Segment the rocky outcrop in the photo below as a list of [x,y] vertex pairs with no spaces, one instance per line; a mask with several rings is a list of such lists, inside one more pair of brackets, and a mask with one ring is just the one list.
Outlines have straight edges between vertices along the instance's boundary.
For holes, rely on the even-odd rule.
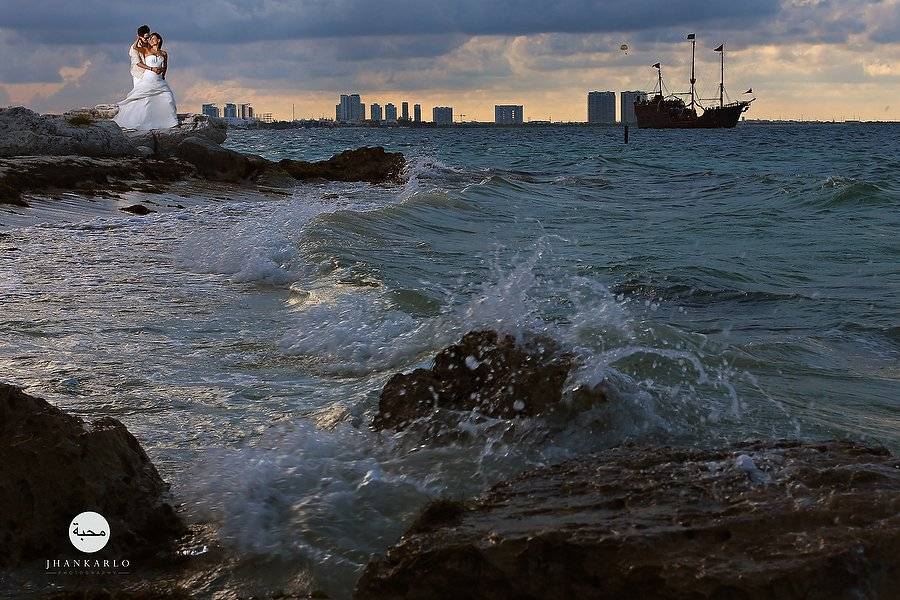
[[11,566],[35,559],[47,559],[63,553],[70,555],[75,551],[68,540],[68,528],[72,518],[87,509],[101,513],[109,523],[111,531],[108,545],[91,557],[136,556],[152,554],[166,547],[186,529],[166,500],[167,487],[140,445],[120,421],[107,417],[99,419],[87,426],[82,419],[68,414],[10,385],[0,384],[0,495],[0,542],[5,550],[0,555],[0,565]]
[[84,107],[65,112],[64,115],[68,117],[86,117],[97,120],[104,119],[113,119],[118,115],[119,109],[118,105],[114,104],[102,104],[91,107]]
[[105,195],[136,189],[153,192],[162,190],[163,185],[195,175],[208,179],[236,183],[260,181],[260,186],[284,187],[299,179],[321,179],[378,183],[398,180],[405,161],[401,153],[386,153],[383,148],[365,148],[343,152],[326,161],[312,162],[285,160],[276,164],[256,155],[246,155],[221,147],[227,133],[225,122],[202,115],[181,115],[179,127],[145,132],[123,131],[107,117],[116,115],[116,105],[101,105],[93,108],[78,109],[61,116],[40,115],[22,107],[0,109],[0,203],[28,206],[25,194],[58,191]]
[[176,155],[178,147],[187,139],[200,139],[205,140],[215,145],[221,145],[227,138],[227,126],[224,121],[197,114],[179,115],[179,123],[177,127],[162,130],[144,131],[124,131],[125,134],[134,146],[146,147],[152,149],[155,156],[160,156],[164,157]]
[[135,147],[113,121],[98,120],[86,115],[41,115],[22,107],[0,109],[0,157],[49,155],[54,156],[75,155],[91,157],[124,157],[136,155]]
[[[563,398],[563,388],[573,364],[572,357],[562,352],[551,340],[540,338],[519,346],[511,336],[500,336],[494,331],[474,331],[465,335],[459,343],[449,346],[436,355],[432,369],[419,368],[409,373],[394,374],[381,391],[378,412],[373,421],[375,429],[400,428],[437,410],[474,411],[490,417],[507,418],[542,414],[558,406]],[[603,401],[603,391],[597,389],[592,400]]]
[[124,207],[119,210],[141,216],[145,216],[154,212],[156,212],[145,205],[139,203]]
[[199,174],[209,179],[234,182],[239,182],[252,178],[266,170],[270,163],[261,157],[243,154],[223,147],[207,139],[201,138],[189,138],[181,142],[175,151],[175,156],[195,166]]
[[105,194],[136,189],[156,192],[156,186],[183,179],[192,175],[194,171],[191,165],[177,160],[157,160],[142,158],[91,158],[76,156],[55,157],[38,156],[0,159],[0,203],[28,206],[22,195],[28,193],[62,191],[68,192],[73,191],[86,194]]
[[400,181],[405,159],[402,153],[390,153],[379,147],[364,147],[358,149],[344,151],[324,161],[310,162],[285,159],[278,163],[279,167],[293,177],[300,180],[321,179],[337,181],[379,183]]
[[759,441],[717,450],[624,447],[528,473],[495,487],[478,501],[462,504],[444,502],[430,507],[385,558],[371,561],[357,586],[356,600],[394,599],[553,600],[580,598],[674,600],[691,599],[790,600],[886,599],[895,597],[900,576],[900,461],[885,451],[839,442],[816,444]]

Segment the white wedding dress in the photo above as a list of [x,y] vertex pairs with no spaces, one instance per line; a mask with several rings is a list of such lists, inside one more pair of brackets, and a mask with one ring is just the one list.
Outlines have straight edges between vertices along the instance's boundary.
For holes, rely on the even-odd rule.
[[[171,128],[178,125],[177,112],[174,95],[168,84],[162,76],[149,70],[144,70],[141,78],[136,80],[132,90],[125,99],[118,103],[119,111],[114,120],[121,128],[135,130],[151,130]],[[149,54],[144,57],[144,63],[149,67],[161,67],[163,63],[163,57]]]

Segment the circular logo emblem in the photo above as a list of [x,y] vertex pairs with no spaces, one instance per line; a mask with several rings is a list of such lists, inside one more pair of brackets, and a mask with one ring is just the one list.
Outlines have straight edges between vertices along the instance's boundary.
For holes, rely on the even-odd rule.
[[110,528],[108,522],[101,514],[89,511],[80,513],[71,522],[69,528],[69,539],[75,548],[86,553],[93,553],[99,551],[108,543],[110,536]]

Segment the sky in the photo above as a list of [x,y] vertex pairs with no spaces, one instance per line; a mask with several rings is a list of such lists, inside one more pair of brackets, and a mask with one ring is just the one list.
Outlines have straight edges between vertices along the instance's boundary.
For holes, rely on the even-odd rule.
[[656,80],[652,63],[660,62],[670,91],[687,91],[691,52],[685,34],[697,33],[697,83],[703,98],[717,95],[719,55],[711,49],[726,42],[726,89],[734,100],[752,86],[756,99],[747,118],[862,119],[900,120],[900,0],[518,0],[445,0],[438,2],[395,0],[219,0],[131,2],[86,0],[0,0],[0,105],[24,105],[46,113],[117,101],[131,88],[127,50],[137,27],[145,22],[163,35],[170,58],[169,80],[182,112],[199,112],[201,103],[251,102],[258,113],[270,112],[277,118],[332,116],[339,93],[358,92],[365,103],[421,103],[427,120],[436,104],[453,106],[456,116],[466,120],[493,120],[493,104],[524,104],[526,119],[585,121],[588,90],[651,90]]

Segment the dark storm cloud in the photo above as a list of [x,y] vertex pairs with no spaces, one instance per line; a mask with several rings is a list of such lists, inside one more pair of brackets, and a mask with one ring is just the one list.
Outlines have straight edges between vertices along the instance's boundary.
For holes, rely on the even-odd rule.
[[[0,95],[26,97],[27,84],[49,84],[41,96],[26,101],[49,110],[118,98],[130,83],[126,51],[136,27],[145,22],[164,33],[172,59],[172,82],[180,90],[206,85],[253,90],[263,94],[341,90],[554,90],[592,84],[593,70],[618,75],[641,72],[658,59],[672,72],[684,69],[690,53],[683,50],[684,34],[693,31],[698,35],[698,62],[713,61],[712,48],[724,41],[735,51],[766,45],[769,58],[783,65],[802,60],[792,55],[806,43],[855,52],[854,63],[843,62],[830,67],[830,49],[815,56],[818,62],[798,75],[838,82],[888,76],[889,66],[871,65],[866,53],[878,57],[878,45],[900,42],[900,11],[897,0],[750,0],[739,2],[715,0],[548,0],[431,2],[400,0],[201,0],[187,3],[165,0],[147,3],[89,0],[2,0],[0,23]],[[761,73],[754,81],[770,76],[773,87],[779,85],[781,73]],[[622,42],[633,48],[626,57],[618,49]]]
[[584,33],[663,28],[690,23],[721,22],[757,22],[777,13],[779,0],[724,2],[720,0],[562,0],[555,2],[532,0],[489,2],[478,0],[436,3],[405,0],[334,0],[268,1],[253,3],[247,1],[209,0],[188,3],[160,0],[145,4],[85,0],[80,2],[36,0],[5,0],[0,19],[0,28],[16,31],[27,39],[47,43],[62,42],[99,43],[120,40],[145,21],[174,39],[222,43],[328,37],[383,36],[436,34],[489,35],[513,35],[552,32]]

